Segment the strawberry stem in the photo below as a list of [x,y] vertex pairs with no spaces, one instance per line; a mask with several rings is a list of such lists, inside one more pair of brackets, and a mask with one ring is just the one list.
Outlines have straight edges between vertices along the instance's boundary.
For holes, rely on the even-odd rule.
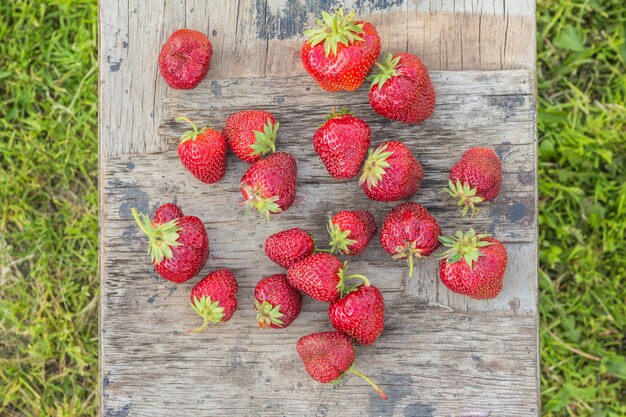
[[189,140],[195,140],[195,138],[204,132],[207,128],[198,129],[196,125],[188,118],[183,116],[181,116],[174,119],[178,122],[186,122],[190,124],[192,128],[192,130],[186,132],[181,136],[180,140],[180,144],[184,143]]
[[414,263],[413,258],[413,254],[411,253],[408,257],[409,273],[409,277],[412,277],[413,275]]
[[334,252],[330,249],[327,249],[315,248],[314,252],[317,253],[319,252],[330,253],[332,254]]
[[210,316],[206,315],[202,318],[204,319],[203,323],[200,327],[193,329],[189,329],[188,332],[193,333],[199,333],[203,331],[207,328],[210,321],[209,317]]
[[153,263],[157,264],[161,263],[164,259],[169,259],[173,257],[172,248],[182,244],[178,242],[180,229],[178,226],[178,219],[174,219],[166,223],[161,223],[153,224],[149,217],[143,213],[138,213],[136,209],[132,207],[131,212],[136,222],[140,228],[149,238],[148,250],[147,251],[150,256]]
[[358,376],[362,378],[372,386],[383,400],[387,400],[388,399],[387,395],[383,392],[381,388],[368,377],[362,373],[352,367],[351,367],[345,372],[349,372]]

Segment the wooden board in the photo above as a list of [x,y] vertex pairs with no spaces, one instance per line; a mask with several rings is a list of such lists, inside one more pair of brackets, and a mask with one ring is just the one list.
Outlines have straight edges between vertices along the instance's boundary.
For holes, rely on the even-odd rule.
[[[430,67],[439,99],[434,116],[421,126],[409,127],[381,119],[368,107],[366,87],[353,94],[324,94],[302,71],[298,58],[301,26],[310,24],[318,10],[336,4],[328,1],[151,1],[149,7],[140,1],[101,2],[100,95],[101,380],[102,416],[243,415],[292,416],[377,415],[436,416],[539,415],[537,326],[536,221],[536,160],[534,54],[534,3],[527,1],[352,1],[362,14],[376,24],[383,37],[384,48],[418,53]],[[451,293],[438,282],[435,259],[419,262],[415,276],[409,280],[404,266],[387,255],[376,241],[351,263],[351,270],[366,273],[384,293],[387,306],[386,333],[371,347],[358,347],[357,367],[381,383],[391,399],[384,403],[360,379],[351,377],[336,386],[318,384],[307,378],[293,344],[303,334],[330,329],[325,305],[306,298],[302,315],[290,328],[280,332],[259,332],[255,327],[251,290],[260,277],[282,271],[263,256],[263,239],[277,231],[297,225],[311,231],[318,241],[324,241],[327,213],[357,207],[371,209],[379,224],[393,205],[369,201],[355,182],[335,182],[327,175],[311,146],[312,134],[332,105],[348,105],[371,124],[373,144],[390,139],[403,140],[413,151],[427,172],[421,189],[413,199],[427,206],[448,232],[465,225],[438,191],[444,184],[447,170],[466,148],[477,145],[493,146],[505,163],[502,195],[471,221],[475,227],[488,230],[506,243],[510,256],[503,293],[493,301],[474,301]],[[176,155],[176,139],[185,128],[173,120],[180,114],[220,127],[227,114],[240,109],[260,107],[273,112],[281,123],[278,148],[295,154],[298,164],[298,196],[293,208],[267,222],[253,217],[245,219],[237,184],[247,166],[229,155],[226,178],[214,186],[203,185],[182,169]],[[187,213],[202,217],[209,233],[211,256],[202,274],[220,267],[232,267],[240,283],[239,309],[232,320],[197,336],[184,332],[199,321],[187,304],[189,290],[197,279],[178,286],[157,277],[143,252],[146,242],[130,219],[131,206],[147,212],[168,201],[177,201]],[[169,91],[155,69],[157,50],[170,32],[182,25],[209,33],[216,52],[208,78],[194,92]]]

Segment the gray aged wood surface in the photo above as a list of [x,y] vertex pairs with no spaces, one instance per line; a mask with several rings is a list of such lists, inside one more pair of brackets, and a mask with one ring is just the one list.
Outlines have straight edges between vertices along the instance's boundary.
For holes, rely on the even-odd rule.
[[[274,416],[397,415],[412,416],[533,416],[539,414],[537,325],[536,178],[534,3],[530,1],[478,0],[453,1],[359,0],[340,3],[358,8],[361,16],[375,23],[383,39],[383,50],[410,51],[422,57],[431,70],[439,100],[433,117],[418,127],[403,126],[377,117],[368,106],[366,87],[353,94],[325,94],[304,74],[298,58],[302,27],[310,24],[318,12],[340,2],[303,0],[213,1],[102,1],[100,8],[100,81],[101,395],[103,416]],[[346,104],[371,124],[373,143],[399,138],[411,148],[426,170],[423,187],[413,199],[427,206],[448,232],[465,225],[439,192],[448,169],[466,148],[477,145],[494,147],[505,163],[502,195],[474,218],[471,225],[491,232],[505,242],[510,256],[503,293],[493,301],[474,301],[451,293],[438,282],[435,259],[419,262],[415,276],[409,280],[404,266],[384,253],[377,241],[351,263],[350,270],[367,274],[385,294],[387,317],[385,334],[371,347],[358,347],[356,365],[379,382],[390,398],[385,403],[359,378],[349,377],[336,386],[318,384],[308,378],[295,351],[295,341],[304,334],[330,329],[325,305],[306,299],[301,317],[285,331],[257,331],[252,310],[252,289],[259,278],[283,270],[265,258],[261,245],[269,234],[296,225],[311,231],[318,241],[324,242],[327,213],[357,207],[371,209],[380,225],[386,212],[395,205],[368,201],[356,183],[331,181],[311,147],[311,136],[331,106]],[[220,128],[226,115],[235,110],[260,107],[274,112],[281,124],[278,148],[293,153],[298,161],[298,198],[292,208],[268,222],[244,215],[237,184],[247,166],[230,155],[226,177],[214,186],[203,185],[182,169],[176,155],[176,139],[185,128],[172,120],[180,114]],[[188,305],[188,292],[197,279],[178,286],[157,277],[144,252],[146,241],[132,222],[130,207],[150,212],[167,201],[177,201],[186,213],[202,217],[209,233],[211,256],[201,275],[220,267],[232,267],[240,283],[240,308],[231,321],[194,336],[184,331],[199,321]],[[194,92],[169,91],[157,73],[156,58],[160,46],[172,31],[183,26],[207,32],[215,50],[212,68],[206,80]]]

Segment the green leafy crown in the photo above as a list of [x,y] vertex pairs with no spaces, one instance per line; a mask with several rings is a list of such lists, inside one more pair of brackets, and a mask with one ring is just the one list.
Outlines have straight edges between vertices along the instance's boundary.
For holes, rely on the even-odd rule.
[[359,180],[359,184],[366,183],[369,189],[376,187],[379,181],[381,181],[386,172],[385,168],[387,168],[391,165],[386,161],[394,152],[387,152],[387,145],[383,145],[375,150],[370,149],[366,160],[364,164],[362,174]]
[[465,216],[470,209],[472,219],[475,213],[480,211],[475,205],[484,201],[482,197],[476,195],[477,191],[477,187],[471,188],[468,183],[463,184],[457,179],[455,184],[450,180],[447,188],[444,188],[444,191],[449,194],[451,198],[458,199],[458,205],[463,207],[460,215]]
[[262,132],[260,131],[253,131],[255,138],[255,142],[249,147],[253,150],[249,155],[259,155],[264,156],[268,154],[276,151],[275,141],[279,127],[279,122],[274,123],[268,118]]
[[190,124],[192,128],[192,130],[186,132],[181,136],[180,141],[180,145],[190,140],[194,140],[198,136],[208,129],[208,126],[198,130],[197,126],[188,118],[182,116],[175,119],[178,122],[186,122]]
[[245,191],[249,198],[245,201],[246,207],[246,215],[253,208],[258,211],[258,213],[264,216],[269,220],[270,214],[274,214],[282,212],[281,207],[277,203],[279,196],[264,197],[261,192],[255,189],[247,184],[242,182],[241,186]]
[[491,242],[483,240],[491,235],[485,234],[477,234],[472,227],[466,234],[458,230],[454,236],[440,236],[439,241],[448,249],[438,256],[439,259],[446,259],[446,264],[452,264],[464,259],[471,270],[473,263],[477,261],[479,257],[484,255],[479,249],[493,244]]
[[307,42],[313,47],[323,42],[326,57],[331,54],[336,55],[339,43],[348,46],[355,42],[362,42],[363,38],[360,35],[364,34],[363,27],[363,23],[356,24],[354,21],[356,11],[352,10],[345,16],[343,9],[339,8],[332,15],[324,11],[322,13],[322,19],[316,20],[319,27],[304,31],[304,35],[309,38]]
[[181,245],[178,241],[179,236],[178,232],[181,230],[178,226],[178,219],[174,219],[166,223],[161,223],[153,224],[149,217],[143,213],[138,213],[136,209],[132,208],[131,210],[134,218],[140,228],[149,238],[149,242],[147,251],[151,258],[153,264],[159,264],[165,259],[169,259],[173,257],[172,248]]
[[280,311],[280,303],[274,306],[266,300],[262,302],[262,303],[255,299],[254,302],[257,313],[256,315],[258,323],[260,329],[267,327],[269,327],[273,324],[282,327],[283,321],[279,319],[285,316]]
[[199,299],[194,296],[190,306],[203,318],[203,324],[199,328],[190,330],[190,332],[197,333],[206,329],[209,323],[217,323],[221,322],[224,315],[224,308],[219,305],[219,301],[212,302],[210,296],[204,296]]
[[388,53],[383,60],[382,63],[376,62],[376,67],[373,72],[368,78],[371,83],[370,89],[375,85],[377,85],[380,90],[386,82],[393,77],[399,74],[397,70],[398,65],[401,57],[393,57],[392,53]]
[[330,252],[333,253],[340,252],[347,255],[350,251],[348,247],[356,243],[357,240],[347,239],[351,232],[350,230],[342,230],[339,225],[333,223],[331,218],[327,227],[330,237]]

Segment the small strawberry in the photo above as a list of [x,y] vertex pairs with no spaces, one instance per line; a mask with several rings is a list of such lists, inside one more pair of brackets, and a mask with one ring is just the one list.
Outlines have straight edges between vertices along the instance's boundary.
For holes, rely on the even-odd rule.
[[329,331],[310,334],[302,337],[296,342],[296,349],[304,364],[306,372],[315,380],[322,383],[334,382],[339,380],[347,373],[351,373],[357,375],[362,378],[372,386],[383,399],[387,399],[386,394],[369,378],[354,368],[353,364],[356,357],[356,353],[353,345],[350,339],[343,333],[336,331]]
[[333,255],[328,253],[316,253],[294,264],[289,268],[287,276],[290,284],[297,290],[304,293],[321,302],[331,302],[350,290],[346,283],[349,279],[357,278],[367,282],[367,278],[362,275],[357,274],[347,275],[347,261],[342,265],[341,261]]
[[313,141],[315,150],[320,157],[330,175],[334,178],[339,180],[350,179],[357,175],[362,165],[370,145],[370,129],[366,122],[352,115],[347,109],[343,108],[337,113],[333,112],[327,117],[327,121],[315,132]]
[[175,120],[180,122],[185,121],[191,124],[193,130],[187,132],[181,137],[178,149],[178,154],[182,163],[195,177],[204,182],[210,184],[217,182],[224,176],[226,169],[226,142],[219,132],[207,127],[198,129],[192,121],[184,117],[180,117]]
[[435,218],[422,206],[416,203],[410,202],[396,206],[388,213],[384,221],[380,235],[380,242],[384,249],[396,259],[406,258],[409,266],[409,276],[413,275],[413,257],[424,258],[432,254],[439,246],[438,238],[441,234],[440,226]]
[[315,244],[313,239],[309,233],[299,228],[294,228],[279,232],[268,237],[265,242],[265,252],[269,259],[281,266],[288,269],[295,263],[307,257],[313,253],[315,249]]
[[407,146],[400,142],[394,141],[382,142],[376,149],[370,151],[363,167],[363,172],[359,181],[366,195],[372,200],[385,202],[409,199],[417,192],[424,175],[421,165],[415,158]]
[[251,163],[258,161],[262,157],[276,150],[275,142],[277,133],[279,128],[279,124],[270,112],[258,110],[248,110],[236,112],[228,116],[222,131],[222,135],[233,152],[244,162]]
[[285,274],[277,274],[261,279],[257,284],[254,291],[254,302],[257,313],[257,319],[259,328],[269,327],[274,328],[284,328],[289,326],[300,314],[302,302],[302,295],[290,285]]
[[495,199],[500,190],[502,182],[502,172],[501,161],[497,155],[492,149],[486,148],[470,148],[463,155],[457,163],[451,168],[449,178],[449,188],[444,190],[449,193],[451,197],[459,200],[458,205],[463,206],[462,213],[463,217],[471,208],[471,216],[476,210],[475,205],[482,202]]
[[363,345],[368,345],[373,343],[382,333],[384,329],[384,300],[380,291],[374,286],[365,283],[364,285],[360,285],[356,290],[350,292],[345,296],[332,302],[329,308],[329,319],[334,328],[353,338],[359,343]]
[[179,29],[172,34],[161,48],[158,60],[160,72],[166,82],[171,88],[188,90],[196,87],[205,77],[210,69],[210,65],[213,52],[212,45],[206,35],[197,31],[186,29]]
[[369,95],[370,105],[377,113],[387,118],[405,123],[416,124],[423,122],[431,116],[435,108],[436,98],[434,88],[426,66],[414,55],[407,53],[400,53],[393,55],[389,53],[381,63],[377,63],[377,71],[369,78],[372,82]]
[[441,256],[439,276],[443,284],[453,292],[465,295],[475,299],[491,299],[497,297],[503,287],[503,279],[508,260],[508,254],[505,247],[501,242],[487,234],[477,234],[471,229],[466,233],[457,230],[456,236],[440,237],[441,244],[449,248]]
[[370,22],[354,21],[355,14],[354,10],[345,15],[342,9],[338,9],[333,15],[322,11],[322,18],[317,21],[319,28],[307,30],[303,33],[308,39],[301,48],[301,58],[305,69],[320,85],[324,89],[330,91],[337,91],[344,90],[351,91],[355,90],[362,84],[371,68],[378,58],[381,47],[381,40],[375,28]]
[[193,288],[190,295],[191,305],[198,315],[203,318],[203,323],[201,327],[189,331],[195,333],[200,332],[207,328],[209,323],[216,323],[225,322],[229,320],[237,309],[237,301],[236,296],[238,288],[238,284],[234,275],[229,269],[221,269],[210,273],[197,283]]
[[364,251],[378,230],[373,215],[367,211],[358,210],[356,211],[341,211],[331,218],[328,225],[328,229],[330,236],[330,244],[332,253],[338,252],[349,255],[357,255]]
[[134,218],[140,228],[149,238],[148,252],[155,267],[156,272],[165,279],[178,283],[183,283],[196,275],[206,262],[209,252],[209,244],[207,234],[203,224],[199,218],[192,216],[184,216],[179,207],[171,202],[158,208],[152,221],[143,213],[139,214],[135,208],[131,210]]
[[287,210],[294,201],[296,193],[296,187],[297,167],[295,159],[290,154],[283,152],[276,152],[256,162],[246,171],[241,180],[240,189],[249,208],[253,208],[269,219],[269,214],[276,214]]

